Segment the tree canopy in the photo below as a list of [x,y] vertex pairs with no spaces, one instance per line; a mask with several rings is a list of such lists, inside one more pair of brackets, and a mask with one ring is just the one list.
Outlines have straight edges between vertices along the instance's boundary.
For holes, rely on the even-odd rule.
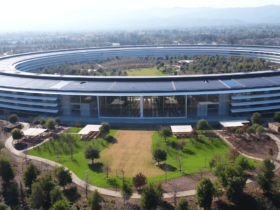
[[58,180],[58,185],[62,186],[64,189],[66,185],[72,183],[72,176],[70,172],[71,171],[64,168],[66,167],[60,166],[56,167],[55,167],[53,171],[54,175]]
[[25,186],[31,188],[32,184],[37,178],[37,177],[40,173],[39,169],[32,163],[30,163],[27,168],[24,172],[23,179],[23,183],[24,181]]
[[160,135],[164,137],[165,141],[167,139],[165,138],[172,136],[173,133],[172,132],[170,128],[171,127],[161,127],[160,131]]
[[56,129],[55,128],[56,122],[53,118],[48,118],[46,121],[45,125],[47,129],[52,130]]
[[203,119],[202,119],[198,121],[197,125],[197,129],[200,130],[204,130],[209,129],[209,125],[207,121]]
[[151,183],[143,187],[141,194],[140,204],[142,208],[142,209],[153,210],[157,209],[157,207],[161,204],[163,197],[164,190],[163,189],[161,183]]
[[200,180],[199,184],[196,189],[196,193],[197,201],[200,207],[202,207],[206,209],[210,208],[212,203],[214,192],[214,188],[212,183],[210,179],[205,177]]
[[0,160],[0,175],[2,178],[2,179],[5,183],[9,183],[10,181],[14,179],[15,175],[15,174],[10,161],[8,159],[2,158]]
[[18,122],[19,119],[17,115],[15,114],[11,114],[8,119],[8,121],[12,124],[16,124],[14,123]]
[[157,161],[159,163],[161,161],[165,161],[167,159],[167,155],[166,151],[165,151],[161,149],[157,148],[153,150],[153,159]]
[[99,204],[104,200],[104,197],[97,191],[99,190],[94,190],[90,195],[88,199],[88,202],[89,210],[101,210],[102,208],[103,207]]
[[257,183],[262,190],[268,192],[272,189],[272,184],[273,184],[272,180],[273,180],[275,174],[274,173],[275,166],[273,162],[272,163],[269,159],[265,159],[260,166],[260,170],[257,174],[256,179]]
[[251,118],[252,125],[253,124],[259,124],[260,126],[262,118],[260,113],[256,112],[256,114],[255,112]]
[[92,164],[93,164],[93,160],[96,158],[99,158],[100,156],[100,152],[98,146],[97,146],[90,144],[86,146],[84,150],[84,155],[86,159],[90,159],[92,160]]
[[11,133],[14,140],[18,140],[22,138],[23,137],[23,133],[20,129],[14,128],[16,129],[13,129]]
[[110,124],[106,122],[102,122],[101,125],[100,129],[99,127],[100,132],[106,134],[110,132]]

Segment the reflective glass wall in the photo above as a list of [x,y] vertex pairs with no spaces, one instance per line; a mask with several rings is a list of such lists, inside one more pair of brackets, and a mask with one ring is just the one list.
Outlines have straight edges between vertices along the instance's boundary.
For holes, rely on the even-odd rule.
[[144,96],[143,99],[143,116],[146,117],[185,117],[185,96]]
[[100,116],[103,117],[140,117],[140,97],[128,96],[100,96],[99,98],[99,102]]
[[200,116],[211,116],[218,115],[219,113],[219,95],[215,94],[211,95],[188,95],[187,98],[187,114],[188,118]]

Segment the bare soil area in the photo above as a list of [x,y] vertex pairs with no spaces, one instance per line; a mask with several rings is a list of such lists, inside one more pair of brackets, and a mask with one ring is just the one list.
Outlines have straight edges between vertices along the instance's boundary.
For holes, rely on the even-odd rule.
[[118,130],[115,135],[116,143],[112,144],[101,152],[101,159],[110,162],[111,167],[113,176],[117,170],[123,170],[126,177],[132,177],[141,172],[142,173],[149,177],[160,175],[165,173],[154,165],[155,162],[152,157],[151,151],[152,143],[152,136],[155,131],[131,130]]

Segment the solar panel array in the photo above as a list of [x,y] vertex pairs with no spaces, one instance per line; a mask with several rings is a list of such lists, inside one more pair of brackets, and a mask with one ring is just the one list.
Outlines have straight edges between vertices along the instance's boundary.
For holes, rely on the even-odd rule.
[[270,81],[263,78],[258,77],[256,78],[250,78],[236,79],[234,80],[241,84],[245,87],[254,87],[271,86],[275,86],[276,84]]
[[11,77],[5,76],[7,77],[0,77],[0,85],[3,86],[7,86],[18,87],[23,85],[27,83],[32,81],[34,79],[25,78],[15,77]]
[[227,87],[218,80],[210,80],[208,81],[174,81],[174,84],[176,88],[176,90],[206,90],[223,89],[228,89],[228,87]]
[[75,81],[68,84],[61,88],[61,90],[73,90],[90,91],[108,91],[110,87],[115,83],[113,82],[81,82]]
[[280,76],[274,76],[270,77],[264,77],[271,81],[277,83],[275,84],[280,84]]
[[241,85],[232,80],[222,80],[222,82],[226,85],[231,88],[238,87],[243,87]]
[[112,91],[152,91],[174,91],[174,89],[172,83],[173,82],[116,82],[116,84],[109,90]]

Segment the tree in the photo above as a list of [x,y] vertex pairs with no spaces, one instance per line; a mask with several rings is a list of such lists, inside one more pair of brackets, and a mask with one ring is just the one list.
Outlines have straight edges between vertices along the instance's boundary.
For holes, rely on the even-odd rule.
[[5,183],[9,183],[10,181],[14,179],[15,175],[15,174],[10,161],[8,159],[2,158],[0,160],[0,175],[2,178],[2,179]]
[[54,169],[54,175],[58,180],[58,185],[62,186],[64,190],[66,185],[72,183],[72,176],[69,170],[66,170],[64,166],[59,166],[55,168]]
[[40,124],[40,120],[39,119],[35,119],[33,122],[33,124],[37,126],[38,125]]
[[50,191],[50,198],[51,204],[53,204],[60,200],[66,199],[65,198],[63,194],[60,190],[60,187],[56,186]]
[[84,150],[84,155],[86,159],[90,159],[92,160],[92,164],[93,164],[93,160],[96,158],[99,158],[100,156],[99,148],[97,146],[90,144],[86,146]]
[[13,124],[17,123],[19,119],[17,115],[15,114],[11,114],[8,119],[8,121],[12,124]]
[[44,173],[40,179],[39,182],[41,187],[47,196],[48,195],[49,195],[51,190],[55,187],[55,183],[54,185],[53,180],[51,173]]
[[181,184],[176,182],[177,181],[170,180],[168,183],[168,184],[170,188],[170,193],[173,197],[175,207],[177,203],[177,196],[180,191],[181,191],[182,187],[182,185]]
[[142,185],[143,187],[146,183],[147,185],[147,180],[146,176],[141,173],[138,174],[137,173],[135,177],[133,177],[133,184],[135,187],[136,188],[142,188]]
[[272,188],[273,181],[272,181],[275,175],[274,172],[275,167],[274,163],[269,160],[270,159],[265,159],[260,166],[259,172],[257,173],[256,180],[257,183],[262,190],[266,192],[269,192]]
[[25,190],[23,188],[22,182],[20,182],[19,193],[20,197],[19,195],[22,204],[26,203],[25,202],[25,199],[26,195]]
[[3,200],[0,204],[0,210],[11,210],[11,208],[4,203],[4,202]]
[[239,166],[244,170],[250,170],[251,168],[250,164],[249,163],[248,159],[243,156],[239,156],[238,159],[237,157],[234,164],[237,166]]
[[260,113],[256,112],[256,114],[255,112],[251,118],[252,125],[253,124],[261,124],[261,122],[262,118]]
[[102,195],[97,191],[99,190],[94,190],[92,194],[89,196],[88,203],[89,208],[87,209],[92,210],[101,210],[102,208],[103,207],[99,204],[103,201],[104,201],[104,199]]
[[260,137],[261,135],[261,134],[265,132],[265,128],[262,126],[258,126],[256,130],[256,131],[259,135]]
[[43,118],[41,118],[40,121],[40,125],[43,126],[46,124],[46,120]]
[[120,187],[119,182],[118,184],[118,179],[115,177],[108,179],[107,182],[109,185],[116,189],[117,192],[117,188]]
[[90,181],[90,178],[88,172],[90,171],[86,170],[84,180],[85,184],[83,185],[85,185],[86,193],[86,197],[88,200],[88,188],[90,184],[89,185]]
[[160,130],[160,135],[163,136],[165,141],[166,141],[166,138],[172,136],[173,133],[172,132],[170,128],[171,127],[162,127]]
[[108,134],[110,131],[110,124],[105,122],[103,122],[102,121],[101,126],[99,129],[101,133]]
[[255,131],[253,127],[249,127],[246,129],[246,133],[248,133],[250,135],[255,132]]
[[43,190],[38,182],[34,182],[32,185],[32,192],[28,200],[29,207],[31,207],[33,209],[38,209],[43,206],[45,202],[46,196],[43,191]]
[[280,122],[280,112],[275,112],[274,114],[274,118],[273,116],[275,122]]
[[53,118],[48,118],[45,124],[46,128],[52,131],[53,129],[54,131],[56,123],[55,120]]
[[180,199],[179,200],[177,204],[177,209],[180,210],[188,210],[189,209],[188,204],[188,202],[184,197]]
[[24,172],[23,179],[23,183],[24,181],[25,186],[31,188],[32,184],[37,178],[37,177],[40,173],[39,169],[32,163],[30,163],[27,168]]
[[23,132],[20,130],[16,128],[14,129],[13,129],[11,133],[14,140],[18,140],[22,138],[23,136]]
[[58,126],[61,122],[61,119],[58,117],[57,118],[56,116],[55,121]]
[[102,167],[102,172],[106,174],[106,179],[110,179],[109,178],[108,176],[111,171],[110,164],[108,160],[107,163],[106,161]]
[[215,180],[217,181],[214,181],[213,185],[214,189],[214,192],[213,197],[217,198],[222,196],[223,194],[223,187],[220,181],[219,180]]
[[0,153],[1,155],[1,151],[4,147],[5,149],[5,145],[3,141],[0,141]]
[[51,210],[70,210],[72,209],[66,199],[64,199],[56,201],[50,209]]
[[143,187],[141,195],[140,204],[143,210],[144,209],[151,210],[155,210],[160,204],[162,201],[163,197],[163,193],[164,191],[162,187],[161,183],[151,183]]
[[129,186],[126,180],[123,180],[123,182],[120,189],[120,192],[125,203],[127,200],[129,200],[133,193],[133,189]]
[[238,151],[236,149],[232,148],[230,148],[230,150],[228,154],[226,156],[231,160],[235,161],[238,156],[240,155]]
[[165,161],[167,158],[167,153],[165,151],[158,148],[156,149],[154,149],[153,152],[153,159],[157,161],[158,162],[158,166],[160,161]]
[[212,183],[210,179],[205,177],[204,178],[200,180],[199,184],[196,189],[196,193],[197,201],[200,207],[202,207],[206,209],[209,209],[211,206],[213,198],[214,192],[214,188]]
[[237,129],[236,129],[235,133],[241,135],[239,134],[243,134],[245,132],[239,128]]
[[182,154],[178,151],[177,150],[176,158],[176,162],[179,168],[178,172],[182,172],[182,167],[184,163],[184,159],[182,158],[184,158]]
[[199,130],[205,130],[209,129],[209,125],[207,121],[203,119],[202,119],[198,121],[196,128]]

